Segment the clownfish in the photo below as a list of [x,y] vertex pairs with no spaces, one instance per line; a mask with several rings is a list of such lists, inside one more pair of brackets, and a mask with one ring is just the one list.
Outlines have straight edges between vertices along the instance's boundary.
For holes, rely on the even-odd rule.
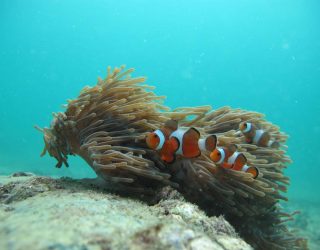
[[247,160],[244,154],[240,153],[236,151],[237,149],[235,145],[231,145],[228,147],[218,147],[214,150],[211,152],[210,156],[211,160],[217,164],[218,164],[225,168],[232,168],[236,170],[239,170],[246,164]]
[[178,142],[179,147],[178,148],[176,152],[176,154],[181,155],[186,158],[194,158],[200,156],[202,151],[208,151],[210,152],[216,148],[217,140],[217,136],[215,135],[210,135],[205,138],[200,138],[201,136],[198,130],[192,127],[193,128],[180,128],[172,133],[170,136],[170,139],[176,139]]
[[268,132],[261,129],[257,129],[257,127],[253,124],[249,122],[241,122],[239,126],[240,131],[242,132],[245,137],[247,143],[251,143],[257,145],[257,146],[266,147],[276,148],[280,147],[279,142],[271,140],[271,136]]
[[246,165],[247,161],[247,160],[243,153],[236,151],[236,145],[232,145],[227,148],[223,147],[218,147],[214,150],[211,152],[210,157],[212,161],[221,166],[224,168],[230,169],[238,171],[242,171],[247,173],[251,173],[253,176],[253,178],[257,178],[257,177],[259,173],[257,168],[255,167]]
[[252,174],[254,179],[256,179],[259,175],[259,169],[256,167],[252,166],[244,165],[242,169],[241,170],[241,171],[245,171],[244,172]]
[[177,150],[179,146],[179,142],[174,138],[169,138],[173,131],[177,130],[178,126],[178,125],[177,121],[173,120],[168,120],[163,127],[147,134],[146,139],[146,143],[149,148],[159,151],[160,155],[160,157],[164,162],[168,163],[172,163],[175,159],[175,153]]

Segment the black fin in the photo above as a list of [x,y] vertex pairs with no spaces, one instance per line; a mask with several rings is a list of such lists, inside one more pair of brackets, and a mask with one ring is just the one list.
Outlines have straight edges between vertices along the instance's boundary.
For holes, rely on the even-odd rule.
[[[216,148],[217,144],[217,136],[213,134],[214,135],[209,135],[205,140],[205,146],[207,151],[212,151]],[[211,147],[213,148],[209,147],[212,146],[207,144],[207,143],[210,137],[213,138],[214,144],[215,145]]]
[[196,128],[192,127],[189,129],[193,129],[196,133],[197,132],[199,136],[200,138],[200,133]]

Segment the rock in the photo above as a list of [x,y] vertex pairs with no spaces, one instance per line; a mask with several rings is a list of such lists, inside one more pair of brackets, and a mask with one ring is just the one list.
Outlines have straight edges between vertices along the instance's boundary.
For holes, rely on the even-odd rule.
[[186,202],[179,193],[173,192],[168,188],[159,193],[160,202],[151,206],[141,201],[127,197],[123,197],[93,187],[82,181],[67,178],[55,179],[46,177],[28,176],[19,179],[1,176],[0,179],[3,184],[0,188],[0,249],[37,249],[60,250],[69,249],[73,250],[124,249],[170,249],[174,250],[185,249],[195,250],[206,249],[225,249],[252,249],[249,245],[239,238],[230,224],[222,217],[207,217],[196,205]]
[[12,174],[11,177],[15,177],[30,176],[34,176],[34,174],[30,172],[16,172]]

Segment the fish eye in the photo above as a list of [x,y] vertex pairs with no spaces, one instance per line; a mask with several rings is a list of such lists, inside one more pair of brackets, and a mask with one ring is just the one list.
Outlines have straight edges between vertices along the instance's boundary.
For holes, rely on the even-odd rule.
[[153,137],[156,138],[159,136],[157,134],[153,134]]
[[217,155],[220,156],[221,156],[221,154],[218,150]]
[[247,128],[247,123],[245,123],[243,124],[244,128]]

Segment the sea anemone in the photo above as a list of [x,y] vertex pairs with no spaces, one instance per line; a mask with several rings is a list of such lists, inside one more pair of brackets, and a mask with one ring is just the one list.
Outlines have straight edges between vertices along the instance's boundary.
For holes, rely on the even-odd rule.
[[[65,112],[56,113],[50,128],[39,129],[43,132],[45,145],[42,155],[47,152],[58,160],[57,167],[68,166],[68,155],[79,155],[92,167],[94,171],[108,183],[112,183],[130,192],[145,192],[169,185],[179,190],[185,197],[201,206],[209,215],[223,214],[232,224],[243,238],[254,247],[258,249],[308,249],[306,240],[298,237],[287,228],[285,222],[292,219],[293,214],[284,213],[278,201],[287,200],[284,194],[289,184],[289,178],[282,173],[291,160],[286,154],[286,135],[280,132],[278,127],[266,121],[262,114],[228,107],[212,110],[210,106],[178,108],[172,111],[162,103],[165,97],[155,95],[152,91],[153,87],[144,84],[145,77],[131,78],[132,69],[127,69],[123,67],[112,69],[108,67],[107,78],[98,80],[95,87],[86,86],[75,100],[68,100]],[[167,164],[162,161],[157,153],[146,146],[145,138],[147,133],[159,128],[169,119],[177,119],[179,126],[196,127],[203,136],[214,134],[218,136],[218,146],[237,145],[237,150],[245,155],[249,164],[258,168],[260,173],[258,178],[254,179],[250,173],[221,168],[211,161],[208,154],[204,153],[199,158],[187,159],[178,156],[173,164]],[[244,121],[253,123],[268,133],[281,144],[279,148],[261,147],[247,143],[239,128],[239,124]]]

